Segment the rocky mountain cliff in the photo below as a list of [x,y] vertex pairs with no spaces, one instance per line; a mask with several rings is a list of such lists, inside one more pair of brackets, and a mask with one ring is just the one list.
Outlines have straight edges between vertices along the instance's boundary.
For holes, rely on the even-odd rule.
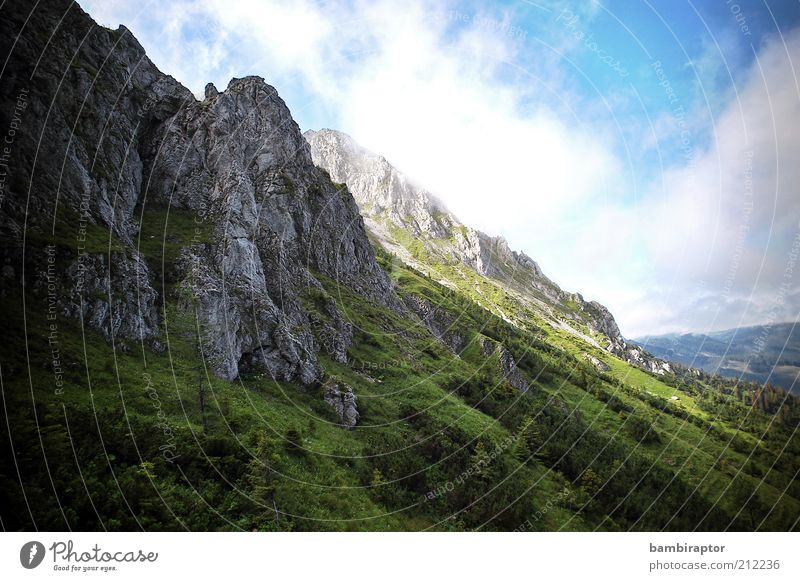
[[400,228],[429,242],[436,241],[436,247],[449,258],[460,261],[482,275],[504,278],[517,274],[530,276],[540,290],[555,298],[562,294],[556,285],[543,275],[538,265],[525,254],[512,251],[503,237],[493,237],[463,224],[429,191],[417,185],[409,178],[395,168],[384,158],[358,145],[350,136],[336,130],[325,129],[318,131],[308,131],[304,134],[310,145],[315,163],[328,171],[334,181],[347,184],[371,229],[387,246],[396,243],[391,229]]
[[[393,167],[385,158],[362,147],[349,136],[339,131],[325,129],[303,133],[310,144],[314,162],[328,171],[334,181],[346,184],[355,197],[370,232],[385,249],[424,272],[431,272],[431,262],[449,265],[447,269],[433,269],[444,284],[457,285],[465,270],[453,265],[461,265],[497,284],[504,298],[520,302],[540,315],[549,323],[573,333],[592,345],[599,346],[629,362],[656,373],[670,372],[669,365],[654,358],[641,349],[627,344],[608,308],[594,301],[587,301],[579,294],[564,291],[544,274],[538,264],[524,253],[511,250],[504,238],[491,236],[461,223],[438,198]],[[513,322],[515,316],[502,304],[506,300],[494,301],[479,290],[477,302]]]
[[[328,130],[306,133],[310,148],[277,92],[258,77],[234,79],[222,93],[209,84],[202,101],[154,66],[130,32],[122,26],[115,31],[96,26],[75,4],[55,3],[51,10],[37,10],[26,25],[27,12],[8,10],[7,28],[24,30],[6,69],[2,108],[4,122],[12,123],[16,114],[24,125],[13,147],[14,159],[32,162],[15,164],[5,185],[0,228],[7,267],[37,289],[49,283],[40,266],[48,257],[34,247],[23,253],[23,241],[59,233],[79,243],[71,253],[56,244],[53,275],[60,280],[59,309],[66,315],[79,316],[111,339],[148,341],[157,346],[169,337],[163,309],[166,293],[177,293],[197,317],[207,356],[217,374],[231,380],[243,369],[264,369],[277,378],[314,382],[323,376],[316,355],[322,342],[333,357],[344,361],[352,332],[332,297],[326,297],[324,322],[313,324],[302,304],[304,294],[320,287],[320,274],[381,304],[406,308],[392,293],[390,280],[376,263],[358,209],[347,189],[335,186],[314,161],[351,190],[371,231],[381,244],[424,272],[431,262],[414,255],[407,238],[423,243],[426,254],[452,266],[457,264],[496,283],[503,294],[544,315],[546,319],[629,360],[660,370],[638,350],[628,347],[605,307],[558,288],[529,256],[511,250],[505,240],[463,225],[429,192],[417,186],[382,158],[363,149],[345,134]],[[197,235],[166,265],[143,255],[142,225],[155,211],[164,214],[165,229],[177,219],[196,223]],[[483,295],[478,302],[510,321],[516,317],[503,302]],[[88,248],[79,242],[93,231],[107,246]],[[452,286],[452,276],[440,280]]]
[[[51,283],[60,314],[79,317],[114,341],[135,340],[159,344],[169,338],[169,324],[164,319],[165,294],[173,293],[196,317],[204,341],[203,350],[218,375],[231,380],[243,369],[265,370],[276,378],[311,383],[323,375],[317,357],[323,339],[332,357],[343,361],[353,333],[332,297],[323,294],[325,317],[313,324],[302,304],[304,293],[322,289],[317,277],[325,276],[378,303],[400,308],[385,272],[376,264],[358,209],[349,193],[333,185],[325,172],[315,168],[307,144],[277,91],[258,77],[234,79],[222,93],[209,84],[202,101],[155,67],[127,29],[110,30],[97,26],[77,5],[63,0],[34,11],[30,19],[24,3],[13,3],[4,12],[2,50],[11,56],[4,73],[0,125],[10,126],[12,113],[21,117],[0,209],[0,229],[7,275],[43,292]],[[163,217],[164,231],[151,235],[165,238],[177,219],[189,223],[194,235],[176,257],[147,257],[141,229],[156,215]],[[92,247],[86,243],[87,233],[100,241]],[[37,248],[35,239],[52,243]]]

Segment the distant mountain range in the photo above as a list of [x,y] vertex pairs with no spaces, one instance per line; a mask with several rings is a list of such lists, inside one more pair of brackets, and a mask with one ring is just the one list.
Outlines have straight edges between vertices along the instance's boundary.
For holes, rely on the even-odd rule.
[[667,360],[730,377],[769,383],[799,393],[800,389],[798,378],[800,371],[800,326],[793,323],[785,323],[765,326],[753,326],[702,334],[691,333],[641,337],[632,341],[656,356]]

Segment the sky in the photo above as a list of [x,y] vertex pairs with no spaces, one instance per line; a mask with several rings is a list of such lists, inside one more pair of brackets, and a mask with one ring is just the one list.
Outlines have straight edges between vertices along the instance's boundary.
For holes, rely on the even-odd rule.
[[344,131],[437,195],[466,224],[506,238],[512,248],[526,252],[558,285],[609,306],[626,338],[673,332],[705,332],[741,326],[798,320],[800,312],[800,102],[800,4],[797,0],[587,1],[512,0],[501,2],[405,0],[260,1],[198,0],[157,1],[85,0],[80,3],[100,24],[115,28],[122,22],[138,38],[155,64],[201,96],[208,81],[222,90],[234,76],[259,75],[279,91],[302,130],[328,127]]

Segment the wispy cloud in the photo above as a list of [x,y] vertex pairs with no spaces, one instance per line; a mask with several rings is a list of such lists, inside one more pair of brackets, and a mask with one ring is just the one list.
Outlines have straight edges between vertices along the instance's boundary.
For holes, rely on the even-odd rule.
[[800,286],[800,272],[786,279],[786,266],[791,266],[792,247],[800,230],[800,134],[795,129],[800,123],[800,97],[796,65],[800,60],[800,30],[782,37],[774,37],[754,55],[755,60],[710,128],[711,144],[707,147],[695,147],[693,156],[683,164],[663,170],[660,181],[639,206],[627,209],[617,218],[620,223],[641,225],[634,238],[653,267],[634,271],[639,274],[627,284],[648,291],[629,304],[619,303],[618,311],[632,313],[625,320],[633,332],[703,330],[796,319],[800,311],[797,290]]

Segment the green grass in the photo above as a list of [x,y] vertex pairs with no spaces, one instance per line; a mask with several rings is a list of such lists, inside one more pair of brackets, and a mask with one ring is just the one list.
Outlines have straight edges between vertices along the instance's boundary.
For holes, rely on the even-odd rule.
[[[416,295],[452,315],[453,327],[468,343],[457,357],[412,316],[377,305],[315,272],[322,288],[311,289],[300,299],[304,309],[324,317],[332,297],[354,330],[347,364],[320,356],[327,375],[353,387],[361,416],[357,429],[343,430],[322,397],[321,385],[301,386],[253,373],[228,383],[209,374],[198,354],[191,321],[168,293],[162,354],[134,342],[115,348],[97,333],[60,314],[56,320],[60,391],[56,390],[46,297],[31,290],[25,297],[9,289],[3,315],[11,337],[27,337],[27,352],[7,342],[0,347],[5,412],[9,419],[18,456],[3,450],[4,475],[14,474],[19,464],[37,526],[48,528],[146,530],[513,530],[628,530],[752,528],[786,530],[800,511],[800,491],[793,477],[799,450],[789,426],[705,383],[650,375],[545,323],[493,283],[439,266],[438,275],[457,277],[464,288],[449,289],[378,250],[378,262],[391,271],[400,296]],[[144,212],[139,247],[153,269],[174,285],[174,265],[184,247],[202,245],[212,234],[188,212],[151,208]],[[485,337],[504,344],[533,388],[522,396],[503,377],[496,352],[485,357],[478,342]],[[495,302],[519,319],[514,325],[476,304],[472,284],[480,284],[482,300]],[[2,506],[20,506],[22,489],[6,475],[0,487]],[[2,516],[9,528],[32,528],[32,522],[22,513]],[[601,374],[583,358],[588,352],[609,364],[609,372]],[[489,463],[479,464],[487,451],[500,450]],[[58,466],[49,475],[42,466]],[[94,231],[93,245],[103,241]]]
[[109,227],[99,224],[95,224],[67,207],[60,207],[58,211],[58,219],[53,223],[50,219],[38,223],[26,232],[28,244],[34,247],[53,245],[76,256],[80,253],[96,253],[107,254],[111,252],[121,252],[126,249]]
[[139,233],[134,240],[134,245],[145,258],[153,272],[157,290],[164,296],[169,296],[174,288],[177,275],[175,271],[176,263],[183,251],[188,248],[196,248],[212,240],[213,225],[194,212],[177,208],[148,204],[135,210],[134,214],[140,225]]
[[140,222],[140,232],[135,242],[138,249],[151,263],[156,262],[174,263],[183,249],[211,241],[213,229],[211,223],[205,220],[199,215],[186,210],[169,207],[156,206],[149,204],[143,208],[139,207],[135,210],[134,215]]

